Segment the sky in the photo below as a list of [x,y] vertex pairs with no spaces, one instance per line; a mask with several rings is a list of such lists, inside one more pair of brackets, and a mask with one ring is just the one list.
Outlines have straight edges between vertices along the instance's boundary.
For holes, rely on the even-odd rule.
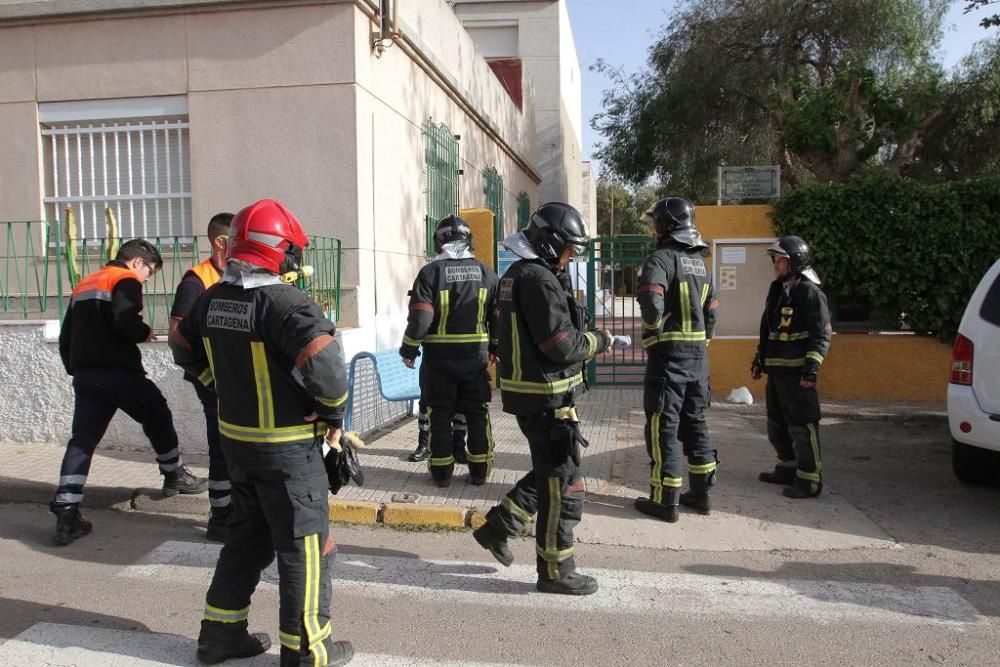
[[[582,73],[583,157],[588,160],[602,137],[589,126],[593,116],[601,111],[602,92],[612,86],[609,79],[604,75],[588,70],[600,58],[629,74],[645,69],[647,52],[660,28],[668,21],[670,11],[678,2],[670,0],[566,0]],[[952,9],[945,19],[945,33],[942,43],[941,61],[949,69],[969,52],[974,42],[996,32],[996,28],[987,31],[979,26],[983,11],[962,15],[962,9],[966,3],[954,0]],[[599,174],[601,168],[595,163]]]

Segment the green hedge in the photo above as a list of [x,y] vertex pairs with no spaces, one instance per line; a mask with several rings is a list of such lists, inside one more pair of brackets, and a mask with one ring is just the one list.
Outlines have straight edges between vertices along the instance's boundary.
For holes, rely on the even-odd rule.
[[954,338],[967,302],[983,274],[1000,255],[1000,178],[944,183],[929,183],[900,178],[884,172],[865,173],[842,183],[811,183],[798,188],[780,198],[773,215],[777,232],[802,236],[812,248],[813,262],[834,305],[855,302],[868,304],[875,326],[890,329],[903,328],[949,340]]

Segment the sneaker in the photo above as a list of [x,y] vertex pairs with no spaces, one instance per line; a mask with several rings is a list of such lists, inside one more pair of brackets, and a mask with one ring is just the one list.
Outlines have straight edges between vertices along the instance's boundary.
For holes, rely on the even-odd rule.
[[539,578],[536,585],[537,590],[544,593],[583,596],[595,593],[599,587],[595,578],[574,571],[573,573],[555,580],[550,580]]
[[92,523],[83,518],[77,505],[60,506],[51,508],[57,517],[57,522],[55,538],[55,544],[62,546],[67,545],[79,538],[92,533]]
[[707,494],[703,495],[696,495],[691,492],[683,492],[679,497],[680,504],[693,509],[700,514],[708,516],[711,512],[711,505],[710,498]]
[[181,467],[174,472],[164,476],[163,489],[163,496],[170,497],[179,494],[199,494],[207,491],[208,485],[208,479],[196,477],[185,467]]
[[473,537],[482,547],[490,552],[496,560],[506,567],[509,567],[513,561],[513,556],[507,543],[506,537],[498,536],[497,532],[488,523],[473,531]]
[[216,664],[230,659],[249,658],[266,652],[271,646],[270,636],[265,633],[249,633],[240,634],[224,640],[199,637],[197,653],[197,657],[203,664]]
[[637,498],[634,503],[634,507],[642,513],[662,520],[669,523],[678,522],[679,516],[677,505],[664,505],[653,501],[647,498]]

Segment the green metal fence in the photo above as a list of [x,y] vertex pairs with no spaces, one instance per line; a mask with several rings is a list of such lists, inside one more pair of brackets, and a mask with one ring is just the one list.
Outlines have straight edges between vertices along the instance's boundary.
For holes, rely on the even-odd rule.
[[630,348],[600,355],[588,366],[589,380],[592,384],[617,385],[637,385],[642,383],[645,361],[645,355],[641,344],[642,324],[640,309],[636,299],[639,274],[644,260],[654,248],[652,239],[645,236],[621,236],[595,238],[591,244],[586,264],[586,297],[594,328],[606,329],[617,335],[630,335],[634,344]]
[[434,255],[434,229],[439,219],[458,212],[459,142],[445,123],[436,124],[429,118],[424,124],[425,144],[425,165],[427,176],[425,230],[426,234],[426,252],[429,257]]
[[[0,221],[3,232],[3,245],[0,249],[0,317],[11,319],[61,319],[73,288],[79,278],[96,270],[107,262],[109,253],[128,239],[77,239],[67,242],[59,221]],[[166,331],[176,287],[186,271],[209,256],[210,245],[206,236],[196,237],[152,237],[147,239],[157,247],[164,261],[163,267],[145,286],[145,318],[154,330]],[[304,262],[314,268],[314,274],[300,286],[321,306],[328,317],[336,322],[340,314],[342,247],[340,239],[313,235],[304,255]]]

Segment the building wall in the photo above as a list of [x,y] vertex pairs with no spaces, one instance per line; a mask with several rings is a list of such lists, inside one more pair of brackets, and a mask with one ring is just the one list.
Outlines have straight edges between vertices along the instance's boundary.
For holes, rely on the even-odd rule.
[[583,161],[581,164],[581,189],[582,193],[580,210],[587,222],[592,235],[596,235],[597,231],[597,177],[593,170],[593,164],[589,161]]

